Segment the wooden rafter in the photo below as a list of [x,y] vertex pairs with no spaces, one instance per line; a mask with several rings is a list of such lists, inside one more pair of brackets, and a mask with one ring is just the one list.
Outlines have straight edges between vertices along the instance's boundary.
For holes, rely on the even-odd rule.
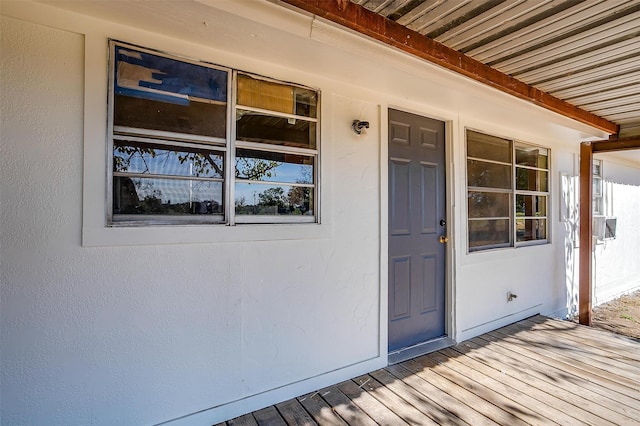
[[593,216],[592,212],[593,182],[593,153],[600,153],[636,149],[640,149],[640,137],[625,138],[605,140],[592,142],[582,142],[580,152],[580,197],[579,204],[580,224],[579,273],[579,322],[584,325],[591,325],[592,321],[592,256],[593,234],[592,224]]
[[604,152],[640,149],[640,136],[638,137],[632,137],[628,138],[614,139],[592,142],[591,144],[593,153]]
[[348,0],[280,0],[283,2],[377,40],[415,56],[426,60],[527,101],[580,122],[612,134],[618,134],[618,125],[538,89],[414,31]]

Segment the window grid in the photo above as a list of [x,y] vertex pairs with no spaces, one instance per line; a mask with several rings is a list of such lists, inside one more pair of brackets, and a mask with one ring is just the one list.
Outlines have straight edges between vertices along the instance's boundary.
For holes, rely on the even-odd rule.
[[[467,156],[467,166],[470,160],[507,166],[511,167],[511,188],[499,188],[471,185],[469,181],[471,177],[467,168],[467,193],[469,198],[478,193],[491,194],[509,194],[507,215],[483,215],[477,218],[471,213],[472,205],[467,203],[468,239],[468,248],[469,252],[508,247],[515,247],[547,243],[549,239],[548,219],[549,211],[549,178],[550,150],[518,141],[495,138],[494,143],[507,142],[511,151],[511,163],[472,156]],[[493,220],[494,226],[499,221],[508,221],[509,235],[501,242],[484,243],[477,237],[478,233],[476,225],[485,224],[486,229]],[[546,160],[546,167],[518,164],[517,157],[518,149],[524,150],[528,149],[541,150]],[[535,173],[534,184],[535,188],[518,189],[518,172],[524,170]],[[472,136],[480,133],[467,130],[467,150]],[[486,138],[492,138],[488,135],[481,135]]]
[[[200,223],[210,224],[219,223],[300,223],[319,222],[318,196],[319,190],[319,91],[301,86],[244,73],[235,70],[110,40],[109,92],[108,189],[107,223],[112,226]],[[220,116],[211,116],[207,120],[220,120],[208,126],[224,126],[224,137],[198,133],[198,129],[186,133],[168,125],[169,129],[157,129],[145,122],[145,113],[153,117],[153,112],[138,109],[127,117],[117,106],[116,94],[122,99],[144,105],[158,97],[170,98],[169,103],[199,103],[225,108],[223,123]],[[115,208],[130,194],[135,194],[135,204],[141,204],[140,187],[147,186],[151,194],[162,194],[162,209],[171,204],[171,200],[165,201],[171,186],[177,195],[181,184],[183,193],[187,184],[190,195],[194,185],[218,185],[222,208],[218,213],[211,211],[211,202],[207,202],[208,207],[198,206],[180,207],[182,213],[132,210],[125,212]],[[237,116],[240,112],[258,115],[258,119],[278,118],[286,124],[309,123],[312,127],[306,127],[313,149],[297,146],[288,146],[286,141],[275,144],[268,141],[279,141],[277,130],[270,140],[262,138],[258,127],[259,142],[238,139]],[[203,86],[204,96],[184,95],[174,89],[154,88],[172,66],[192,71],[190,64],[196,73],[215,73],[226,81],[226,93],[221,100],[210,98],[202,82],[197,80],[194,92]],[[238,75],[245,75],[260,86],[261,81],[283,93],[291,92],[291,100],[274,98],[276,103],[291,103],[294,113],[238,104]],[[259,188],[271,189],[273,193],[279,195],[277,208],[242,215],[236,208],[236,185],[252,186]],[[239,149],[266,153],[255,158],[242,158],[247,162],[260,163],[265,157],[267,180],[261,180],[258,172],[242,177],[237,167]],[[222,171],[222,176],[207,176],[192,172],[193,159],[214,163],[213,158],[223,158],[217,169]],[[304,177],[289,181],[277,178],[279,168],[296,168],[312,176],[309,183]],[[135,155],[139,163],[149,161],[155,166],[142,170],[130,169],[129,164]],[[168,169],[157,166],[157,150],[174,162]],[[142,127],[126,125],[129,116],[134,123],[142,122]],[[266,99],[266,95],[257,90],[249,94]],[[155,62],[168,64],[166,68],[148,66]],[[288,200],[289,209],[280,210],[279,205]],[[291,200],[307,201],[289,208]],[[179,74],[187,82],[197,77]],[[135,78],[127,80],[123,77],[127,72]],[[184,162],[188,162],[189,172],[184,171]],[[265,196],[259,204],[272,200]],[[116,167],[117,160],[126,166]],[[295,114],[300,111],[311,116]],[[254,209],[256,196],[254,191]]]

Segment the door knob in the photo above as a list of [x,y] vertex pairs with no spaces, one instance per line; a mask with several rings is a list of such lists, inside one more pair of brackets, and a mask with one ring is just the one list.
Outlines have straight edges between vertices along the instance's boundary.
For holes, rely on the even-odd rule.
[[439,238],[439,242],[443,244],[448,242],[448,237],[447,237],[443,235],[442,234]]

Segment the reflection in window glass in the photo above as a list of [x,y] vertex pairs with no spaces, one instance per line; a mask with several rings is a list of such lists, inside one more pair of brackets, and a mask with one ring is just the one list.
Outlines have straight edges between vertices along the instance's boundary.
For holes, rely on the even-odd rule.
[[511,184],[512,179],[511,176],[512,170],[511,166],[474,160],[467,160],[468,186],[471,187],[497,188],[506,189],[511,189],[512,185]]
[[236,178],[272,182],[313,184],[314,157],[288,153],[283,153],[243,149],[237,149],[236,154]]
[[548,149],[544,148],[525,145],[521,144],[516,144],[516,163],[517,165],[534,167],[546,169],[548,162]]
[[316,145],[316,123],[300,119],[280,117],[238,109],[236,119],[236,134],[238,140],[304,148],[315,149]]
[[523,216],[546,216],[547,212],[546,204],[547,198],[546,196],[530,195],[516,194],[516,215]]
[[191,60],[111,40],[109,44],[108,153],[109,157],[107,222],[109,226],[173,224],[252,223],[319,223],[317,215],[319,111],[320,92],[293,84],[271,80],[201,61]]
[[520,218],[516,220],[516,237],[518,242],[541,240],[547,240],[546,219],[520,219]]
[[469,218],[492,218],[503,217],[508,218],[510,215],[510,193],[499,193],[470,191],[468,194],[468,206]]
[[532,169],[516,168],[516,190],[548,192],[548,173],[545,171],[541,171]]
[[113,215],[130,215],[134,214],[155,215],[179,215],[196,214],[200,215],[215,214],[222,214],[223,210],[222,202],[223,184],[219,182],[205,180],[144,178],[123,176],[113,176]]
[[237,183],[235,186],[235,211],[237,215],[265,215],[274,216],[313,215],[313,188],[300,186],[278,185],[269,185],[257,183]]
[[511,141],[504,139],[471,131],[467,131],[467,156],[475,158],[501,162],[512,164],[512,154]]
[[119,173],[146,174],[197,177],[224,178],[224,158],[222,153],[205,149],[176,147],[172,148],[166,145],[115,140],[113,150],[114,172]]
[[228,75],[227,71],[152,54],[124,46],[115,45],[114,90],[114,125],[127,127],[224,138],[226,134],[227,88]]
[[243,74],[238,74],[238,99],[237,104],[241,106],[257,108],[306,117],[316,118],[317,93],[314,91],[290,85],[257,79]]
[[469,249],[472,251],[484,248],[488,246],[492,247],[509,245],[511,230],[509,224],[509,219],[496,219],[494,220],[472,220],[468,222],[469,242]]

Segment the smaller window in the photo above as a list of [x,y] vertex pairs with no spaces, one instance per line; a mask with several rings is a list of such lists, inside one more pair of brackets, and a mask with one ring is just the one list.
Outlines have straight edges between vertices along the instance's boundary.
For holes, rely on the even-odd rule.
[[549,171],[549,149],[467,130],[467,154],[468,234],[469,252],[493,248],[507,247],[547,241]]
[[317,110],[317,92],[296,86],[259,78],[237,72],[237,86],[235,156],[234,213],[236,222],[313,222],[317,214],[316,200],[318,151],[317,142],[318,127]]
[[597,216],[601,216],[605,215],[604,198],[603,184],[602,165],[602,160],[593,160],[593,166],[592,183],[593,187],[592,194],[592,203],[593,215]]

